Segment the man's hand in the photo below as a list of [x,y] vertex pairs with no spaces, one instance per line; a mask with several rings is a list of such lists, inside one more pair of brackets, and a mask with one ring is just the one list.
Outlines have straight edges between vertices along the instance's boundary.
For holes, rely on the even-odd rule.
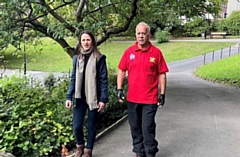
[[160,94],[158,100],[158,105],[159,107],[163,107],[165,102],[165,94]]
[[122,89],[117,89],[117,95],[119,103],[123,103],[123,101],[125,98],[125,96]]

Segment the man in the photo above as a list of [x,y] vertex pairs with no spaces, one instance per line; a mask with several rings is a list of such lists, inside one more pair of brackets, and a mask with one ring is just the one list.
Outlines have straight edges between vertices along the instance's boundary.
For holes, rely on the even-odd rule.
[[[150,28],[148,24],[141,22],[136,27],[136,43],[128,48],[124,53],[122,57],[118,66],[119,70],[117,80],[117,92],[119,103],[125,98],[122,88],[126,72],[127,70],[128,76],[128,92],[127,96],[128,106],[128,115],[132,138],[133,148],[133,152],[136,153],[136,157],[154,157],[158,151],[158,143],[155,138],[156,127],[155,118],[156,113],[158,107],[162,107],[165,102],[166,80],[166,72],[168,72],[168,68],[166,64],[165,60],[160,50],[149,42],[150,36]],[[158,85],[160,85],[160,93],[158,93]]]

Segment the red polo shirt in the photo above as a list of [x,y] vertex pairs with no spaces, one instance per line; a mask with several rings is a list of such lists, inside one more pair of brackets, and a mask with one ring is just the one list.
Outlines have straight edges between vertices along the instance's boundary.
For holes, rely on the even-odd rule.
[[168,72],[168,68],[166,64],[165,60],[160,50],[156,47],[150,43],[149,47],[146,50],[142,51],[142,50],[138,48],[138,44],[136,41],[136,43],[128,48],[124,53],[122,57],[118,66],[118,68],[122,70],[123,71],[127,71],[128,73],[128,87],[127,100],[134,103],[149,104],[156,104],[158,100],[158,92],[159,74],[163,73]]

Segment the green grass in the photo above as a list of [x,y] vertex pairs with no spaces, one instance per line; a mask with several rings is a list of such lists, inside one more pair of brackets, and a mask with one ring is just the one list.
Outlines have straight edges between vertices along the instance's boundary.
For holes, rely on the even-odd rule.
[[[27,70],[33,70],[51,72],[67,72],[72,69],[72,61],[68,54],[63,50],[61,46],[54,41],[48,38],[41,38],[41,44],[37,45],[37,47],[26,45]],[[155,45],[160,48],[164,55],[167,62],[171,62],[183,59],[194,57],[200,55],[204,53],[212,52],[213,50],[217,50],[236,44],[234,43],[224,43],[212,42],[208,43],[204,42],[170,42],[161,44],[153,43]],[[99,51],[107,56],[107,61],[108,67],[111,67],[112,69],[116,69],[119,61],[125,49],[135,42],[121,42],[113,41],[111,42],[106,42],[99,46]],[[19,51],[13,54],[14,49],[10,46],[5,53],[5,61],[6,59],[5,67],[12,69],[18,69],[23,68],[23,52]],[[71,38],[67,39],[71,46],[76,46],[76,40]]]
[[[26,45],[27,70],[31,70],[51,72],[68,72],[72,70],[72,60],[68,54],[63,50],[61,46],[54,41],[48,38],[41,38],[41,44],[34,43],[38,46],[35,47],[31,45]],[[193,57],[207,53],[234,45],[237,43],[213,42],[171,42],[160,44],[153,42],[154,45],[161,49],[165,58],[168,63],[175,61]],[[239,80],[240,72],[240,54],[232,57],[224,59],[202,67],[198,68],[196,72],[196,75],[205,79],[217,82],[231,85],[240,87],[240,78]],[[108,41],[99,46],[99,51],[107,56],[107,61],[108,67],[117,70],[117,66],[120,59],[125,49],[134,43],[133,41],[124,42],[126,41],[119,42],[117,41]],[[10,47],[4,52],[5,60],[5,67],[12,69],[23,69],[23,51],[18,51],[17,53],[13,53],[15,48]],[[74,47],[77,43],[76,39],[70,38],[66,40]],[[23,45],[21,47],[23,50]]]
[[216,62],[197,68],[198,69],[194,72],[197,76],[211,81],[238,87],[240,87],[240,54],[239,54],[231,57],[216,61]]
[[[35,47],[31,45],[26,45],[27,70],[45,71],[50,72],[68,72],[72,67],[72,60],[69,55],[65,52],[61,46],[50,38],[42,38],[41,42],[42,43]],[[14,49],[13,47],[10,47],[6,50],[4,58],[6,62],[4,67],[11,69],[18,69],[23,68],[23,51],[18,51],[17,53],[13,53]],[[76,40],[74,40],[68,39],[72,46],[76,44]],[[23,45],[21,47],[23,50]]]
[[214,50],[221,50],[219,49],[224,48],[237,44],[235,43],[225,43],[211,42],[207,43],[203,42],[167,42],[169,43],[161,44],[156,44],[156,46],[160,48],[164,55],[167,62],[171,62],[188,58],[190,58],[207,53],[211,52]]
[[[222,48],[228,47],[231,45],[235,45],[235,43],[224,43],[212,42],[208,43],[200,42],[169,42],[161,44],[153,43],[155,45],[159,48],[160,48],[165,58],[168,63],[175,61],[193,57],[200,55],[204,53],[212,52],[214,50],[218,50]],[[110,42],[112,43],[107,43],[100,46],[100,51],[103,53],[107,55],[107,61],[109,65],[113,68],[117,69],[117,66],[120,59],[125,49],[133,43],[119,42]]]

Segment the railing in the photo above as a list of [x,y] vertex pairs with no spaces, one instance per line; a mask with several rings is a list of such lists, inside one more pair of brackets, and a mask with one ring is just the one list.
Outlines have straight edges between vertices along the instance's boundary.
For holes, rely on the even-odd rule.
[[238,43],[238,44],[234,46],[230,46],[227,48],[216,51],[212,50],[214,51],[211,53],[207,53],[203,54],[203,61],[204,65],[208,63],[211,63],[217,60],[232,56],[240,53],[240,43]]

